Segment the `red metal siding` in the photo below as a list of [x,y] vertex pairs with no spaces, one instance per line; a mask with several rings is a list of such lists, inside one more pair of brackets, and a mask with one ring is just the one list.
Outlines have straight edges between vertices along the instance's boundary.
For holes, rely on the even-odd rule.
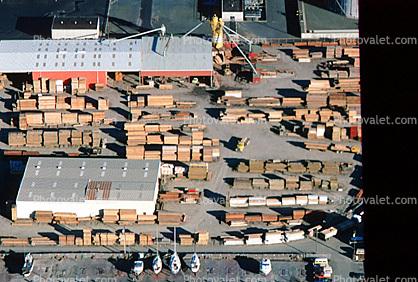
[[44,72],[32,72],[32,80],[39,80],[40,77],[46,77],[50,79],[64,80],[64,85],[70,85],[70,78],[77,78],[81,77],[86,79],[86,83],[88,87],[92,87],[94,84],[98,83],[103,84],[106,88],[107,82],[107,71],[48,71]]
[[141,71],[141,76],[159,76],[174,77],[193,76],[212,76],[213,72],[214,71]]

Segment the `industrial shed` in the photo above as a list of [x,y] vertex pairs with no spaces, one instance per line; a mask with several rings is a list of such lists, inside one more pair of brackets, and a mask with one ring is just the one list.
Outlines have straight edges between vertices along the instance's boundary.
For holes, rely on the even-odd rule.
[[97,82],[106,86],[107,72],[137,72],[142,76],[213,76],[213,71],[211,42],[199,38],[187,37],[182,39],[177,37],[167,38],[147,37],[140,39],[114,40],[6,40],[0,41],[0,73],[31,73],[33,81],[42,77],[64,81],[64,85],[70,85],[70,78],[81,77],[86,78],[86,83],[89,88]]
[[31,157],[28,161],[16,200],[17,218],[28,218],[32,216],[34,211],[70,212],[77,213],[78,217],[98,216],[103,209],[135,209],[138,214],[154,214],[155,206],[158,195],[159,180],[160,172],[160,160],[136,160],[114,159],[70,158],[53,158]]
[[55,16],[52,24],[51,31],[52,39],[98,39],[100,34],[99,26],[100,22],[99,17],[59,17]]

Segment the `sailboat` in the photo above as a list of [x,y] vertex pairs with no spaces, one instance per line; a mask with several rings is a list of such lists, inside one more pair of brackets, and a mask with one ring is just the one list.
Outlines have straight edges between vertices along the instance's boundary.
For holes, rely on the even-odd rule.
[[270,259],[262,259],[260,263],[260,273],[264,274],[262,275],[267,275],[271,272],[272,268]]
[[190,266],[191,270],[193,273],[197,273],[199,271],[200,267],[200,260],[198,256],[195,251],[191,259]]
[[158,234],[158,232],[156,237],[157,243],[157,254],[154,259],[152,263],[152,267],[155,274],[157,275],[161,272],[162,268],[162,261],[159,255],[158,246],[158,237],[157,239]]
[[179,257],[176,251],[176,229],[174,226],[174,253],[171,257],[170,262],[170,268],[171,272],[175,275],[180,271],[181,267],[181,262]]
[[23,266],[22,269],[22,273],[24,277],[28,277],[32,273],[34,265],[33,257],[30,252],[25,257],[25,261]]
[[140,275],[143,272],[144,268],[144,260],[143,262],[144,255],[142,254],[138,254],[138,260],[134,262],[133,266],[132,271],[136,276]]

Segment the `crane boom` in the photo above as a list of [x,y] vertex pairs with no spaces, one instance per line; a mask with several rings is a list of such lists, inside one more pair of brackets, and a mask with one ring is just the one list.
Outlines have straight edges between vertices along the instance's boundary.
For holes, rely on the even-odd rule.
[[132,35],[122,38],[115,40],[115,42],[116,42],[129,39],[140,36],[147,34],[149,34],[157,31],[161,31],[162,35],[163,36],[164,36],[166,31],[166,28],[163,24],[161,27],[156,29],[150,30],[145,32]]

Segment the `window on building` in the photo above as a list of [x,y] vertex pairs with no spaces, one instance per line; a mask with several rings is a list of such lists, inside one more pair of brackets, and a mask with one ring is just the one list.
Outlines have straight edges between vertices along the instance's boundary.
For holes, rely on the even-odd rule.
[[46,62],[44,62],[43,65],[43,67],[46,67]]
[[101,54],[98,54],[98,58],[101,58]]
[[98,61],[97,66],[100,67],[100,62],[99,63]]
[[84,65],[84,62],[81,62],[81,67],[85,66]]
[[44,58],[45,59],[47,59],[47,55],[45,53]]
[[115,62],[112,62],[112,66],[114,67],[115,66]]
[[74,67],[78,66],[77,65],[76,61],[75,63],[74,61]]
[[132,58],[132,54],[129,54],[129,58]]
[[40,57],[39,53],[37,56],[37,59],[41,58]]
[[112,58],[115,58],[115,54],[112,54]]
[[58,67],[58,62],[55,62],[55,67]]
[[62,65],[62,67],[65,67],[65,62],[63,62]]
[[39,67],[39,63],[36,63],[36,67]]
[[97,66],[96,65],[95,61],[94,63],[93,61],[93,67]]

